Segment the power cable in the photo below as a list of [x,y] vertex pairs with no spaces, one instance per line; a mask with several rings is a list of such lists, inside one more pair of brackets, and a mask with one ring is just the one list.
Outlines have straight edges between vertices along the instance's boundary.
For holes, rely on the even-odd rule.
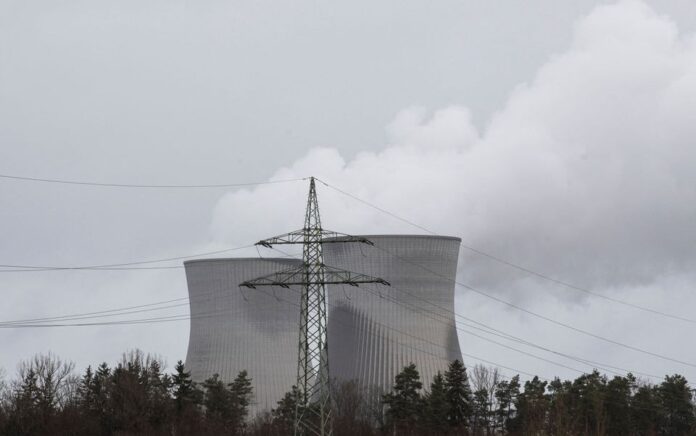
[[[466,326],[503,339],[517,342],[521,344],[539,349],[594,368],[598,368],[610,373],[621,375],[624,373],[632,373],[647,376],[653,378],[660,378],[655,375],[636,371],[584,359],[573,356],[550,349],[516,337],[500,331],[459,314],[453,310],[445,308],[425,299],[391,284],[390,288],[410,296],[425,303],[445,311],[456,318],[452,319],[442,314],[427,310],[422,307],[413,306],[392,298],[386,297],[381,293],[371,290],[369,286],[360,286],[359,289],[363,289],[377,296],[381,299],[389,299],[390,302],[399,305],[419,314],[430,313],[441,319],[429,318],[449,326],[449,321],[454,321],[456,330],[479,338],[497,345],[555,365],[581,373],[587,373],[583,371],[527,352],[493,340],[461,328],[457,323],[456,317],[460,317],[485,327],[493,332],[474,326],[463,323]],[[284,251],[274,247],[270,247],[274,250],[287,255]],[[617,369],[623,373],[617,372],[609,368]]]
[[179,265],[177,266],[141,267],[107,267],[103,268],[81,267],[76,268],[66,267],[27,268],[21,269],[0,269],[0,273],[11,273],[34,272],[43,272],[66,271],[138,271],[161,270],[172,270],[183,269],[184,266]]
[[[473,328],[471,326],[449,318],[443,319],[439,319],[426,316],[426,317],[446,325],[451,325],[448,321],[454,321],[454,326],[457,331],[470,335],[499,346],[560,367],[584,374],[588,372],[553,361],[537,355],[510,346],[480,335],[460,327],[460,323],[468,327]],[[606,372],[618,375],[622,375],[626,373],[632,373],[641,375],[645,375],[652,378],[660,378],[654,375],[621,368],[613,367],[623,372],[613,371],[610,365],[606,365],[596,362],[590,362],[581,358],[577,358],[561,353],[556,352],[555,354],[565,358],[588,366],[594,369],[600,369]],[[410,306],[392,298],[390,301],[423,316],[423,313],[429,313],[416,306]],[[485,333],[500,337],[507,340],[511,340],[510,338],[481,329]],[[525,341],[520,343],[529,346],[533,346]],[[535,347],[545,351],[549,351],[541,347]],[[388,297],[379,297],[383,299]],[[400,289],[395,288],[398,292]]]
[[[175,315],[168,317],[164,317],[112,322],[94,323],[65,324],[50,326],[39,325],[35,326],[26,326],[26,328],[43,327],[72,327],[95,326],[117,326],[139,324],[151,324],[165,322],[173,322],[215,317],[226,316],[230,315],[229,311],[218,311],[195,316]],[[549,383],[550,379],[546,378],[542,378],[528,372],[500,364],[496,362],[467,353],[460,353],[470,358],[475,361],[486,363],[495,367],[507,369],[516,373],[525,375],[529,377],[535,377],[543,382]],[[447,359],[447,356],[440,355],[399,341],[392,337],[382,335],[374,331],[369,331],[370,335],[377,337],[385,341],[393,343],[401,347],[406,348],[422,353],[428,354],[438,358]],[[389,326],[376,322],[377,324],[401,334],[407,336],[423,341],[425,340]],[[274,296],[278,300],[283,301],[298,308],[300,307],[297,303]],[[511,379],[511,377],[499,372],[499,376],[504,379]],[[257,288],[256,290],[265,294],[271,296],[269,293]],[[638,409],[654,411],[659,409],[643,408]],[[339,321],[339,323],[348,326],[348,325]],[[440,344],[436,344],[440,349]]]
[[457,285],[490,299],[548,322],[590,337],[628,349],[658,358],[664,360],[696,368],[695,364],[653,352],[596,334],[573,326],[530,310],[480,290],[457,280],[438,273],[424,266],[408,260],[404,259],[388,250],[376,246],[374,247],[404,262],[422,269],[432,274],[443,278]]
[[[558,285],[584,293],[635,309],[661,316],[689,323],[696,324],[696,319],[686,317],[669,313],[613,297],[584,288],[552,277],[494,255],[485,252],[460,242],[461,247],[481,256],[485,257],[499,263]],[[348,192],[319,179],[315,179],[326,186],[344,195],[396,219],[433,235],[439,234],[416,223],[401,217],[385,209],[379,207]]]
[[283,179],[259,182],[234,183],[218,184],[194,184],[186,185],[170,184],[166,185],[148,184],[105,183],[89,181],[82,181],[42,178],[0,174],[0,178],[23,181],[87,186],[118,188],[123,188],[172,189],[187,189],[210,188],[225,188],[253,186],[293,182],[305,180],[305,178]]
[[[230,312],[225,310],[213,312],[205,313],[192,316],[184,314],[161,317],[130,320],[90,323],[80,323],[66,324],[44,325],[0,326],[0,328],[26,328],[49,327],[74,327],[97,326],[116,326],[159,323],[166,322],[173,322],[224,316],[230,316]],[[420,348],[417,348],[399,341],[392,337],[381,335],[374,331],[368,331],[371,335],[379,337],[385,341],[388,341],[405,348],[424,353],[440,358],[447,359],[447,356],[440,355]],[[519,374],[523,374],[529,377],[538,377],[533,374],[486,359],[468,353],[460,352],[464,356],[468,357],[476,361],[485,363],[493,366],[510,370]],[[418,337],[379,322],[375,323],[400,334],[421,341],[432,344],[442,349],[441,344],[434,343],[423,338]],[[261,292],[276,299],[278,301],[283,301],[298,308],[300,305],[292,301],[286,300],[257,288],[255,291]],[[510,377],[503,374],[499,374],[501,378],[510,379]],[[540,378],[540,380],[548,383],[550,379]],[[334,303],[328,306],[335,307]],[[240,313],[245,310],[239,310]]]
[[[4,270],[0,269],[0,272],[18,272],[12,269],[22,268],[22,271],[32,271],[69,270],[123,270],[144,269],[146,268],[121,268],[131,266],[165,262],[178,260],[189,259],[218,254],[231,252],[254,247],[254,243],[249,245],[193,254],[189,255],[140,261],[121,263],[94,265],[68,266],[48,266],[26,265],[16,265],[0,264],[0,268],[14,268],[9,270]],[[163,269],[182,268],[178,265],[176,266],[148,268],[151,269]]]

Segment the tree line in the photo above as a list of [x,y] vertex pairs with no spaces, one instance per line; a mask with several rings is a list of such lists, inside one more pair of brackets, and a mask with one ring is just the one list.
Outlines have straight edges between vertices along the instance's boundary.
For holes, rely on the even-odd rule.
[[[478,365],[470,369],[456,359],[445,371],[434,376],[429,386],[423,386],[416,364],[407,365],[395,378],[392,391],[384,393],[372,388],[362,388],[355,380],[332,384],[334,431],[335,435],[462,435],[481,436],[504,435],[696,435],[696,409],[689,384],[682,375],[667,376],[659,385],[641,381],[632,375],[608,377],[595,371],[571,380],[545,380],[535,377],[522,383],[519,377],[503,378],[497,369]],[[36,356],[18,366],[17,376],[8,382],[0,373],[0,435],[292,435],[298,390],[294,387],[281,398],[274,409],[249,417],[249,411],[254,399],[251,376],[243,370],[232,380],[223,380],[216,374],[201,383],[195,383],[180,360],[169,374],[162,360],[137,350],[126,353],[112,368],[105,363],[76,375],[73,363],[64,361],[52,354]]]

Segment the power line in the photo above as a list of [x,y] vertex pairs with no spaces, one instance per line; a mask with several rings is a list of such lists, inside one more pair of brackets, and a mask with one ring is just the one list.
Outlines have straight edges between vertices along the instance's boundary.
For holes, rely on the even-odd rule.
[[124,268],[131,266],[165,262],[179,260],[189,259],[218,254],[231,252],[254,247],[253,243],[245,246],[234,247],[220,250],[198,253],[189,255],[140,261],[135,261],[123,263],[119,263],[95,265],[61,266],[18,265],[4,264],[0,264],[0,268],[13,268],[5,270],[0,269],[0,272],[20,272],[15,269],[21,269],[21,271],[42,271],[65,270],[123,270],[146,269],[163,269],[182,268],[181,266],[177,266],[145,268]]
[[[536,377],[540,380],[549,383],[550,379],[546,378],[542,378],[530,373],[511,367],[499,364],[493,361],[460,351],[462,355],[477,361],[486,363],[495,367],[507,369],[517,373],[526,375],[529,377]],[[386,341],[392,342],[403,347],[435,356],[446,359],[447,357],[423,350],[398,341],[393,338],[379,334],[375,331],[368,331],[373,336],[378,337]],[[442,348],[441,344],[435,343],[419,337],[415,336],[393,327],[384,324],[377,321],[373,321],[375,324],[409,337],[428,343],[434,344],[438,348]],[[645,408],[641,407],[640,410],[647,410],[654,411],[663,409]],[[623,403],[608,401],[607,402],[621,405]],[[338,322],[340,324],[351,327],[346,323]],[[332,307],[336,307],[336,304],[328,304]],[[504,378],[511,378],[504,375],[500,375]]]
[[[248,245],[204,253],[200,253],[176,258],[170,258],[119,264],[88,266],[48,266],[26,265],[14,265],[0,264],[0,273],[42,272],[47,271],[127,271],[150,270],[171,270],[184,269],[184,265],[160,266],[140,267],[118,266],[119,265],[133,265],[164,262],[185,259],[191,259],[210,255],[223,253],[245,249],[255,247],[255,245]],[[288,257],[288,255],[282,257]]]
[[[430,341],[424,338],[419,337],[403,331],[375,320],[373,321],[375,324],[396,332],[404,336],[410,337],[425,343],[429,343],[437,348],[443,348],[441,344]],[[473,359],[517,372],[518,373],[533,377],[533,374],[510,367],[460,351],[462,355],[473,358]],[[447,359],[447,356],[437,354],[413,347],[404,343],[400,343],[393,338],[377,334],[374,330],[368,333],[380,337],[385,340],[393,342],[416,351],[423,352],[439,358]],[[299,304],[286,300],[280,299],[300,308]],[[351,326],[338,320],[335,320],[340,324],[351,328]],[[338,307],[338,305],[330,303],[326,303],[331,307]],[[296,292],[300,292],[290,287],[290,289]],[[259,288],[255,290],[263,292]],[[265,292],[264,292],[267,295],[272,295]],[[450,350],[450,348],[444,348]]]
[[[174,315],[170,317],[151,318],[134,320],[119,322],[89,323],[63,325],[56,325],[59,327],[76,327],[100,325],[154,324],[152,323],[184,321],[192,319],[207,318],[223,316],[229,316],[229,311],[218,311],[194,316]],[[395,344],[399,346],[440,358],[446,359],[447,356],[440,355],[399,341],[392,337],[382,335],[377,333],[377,331],[369,331],[369,334]],[[478,362],[483,362],[498,368],[502,368],[510,370],[518,374],[523,374],[529,377],[537,377],[536,375],[486,359],[467,353],[460,353]],[[414,336],[395,328],[376,322],[377,324],[401,334],[419,340],[428,342],[427,340]],[[256,289],[255,291],[261,292],[276,299],[295,306],[299,308],[298,303],[283,299],[260,289]],[[25,326],[26,328],[43,327],[56,327],[56,326],[39,326]],[[539,380],[549,383],[550,379],[538,377]],[[504,379],[512,378],[501,373],[500,377]],[[642,410],[661,410],[663,409],[643,408],[639,408]],[[341,324],[346,325],[348,324],[338,321]],[[436,344],[440,348],[440,344]]]
[[[103,318],[108,317],[127,315],[129,314],[163,310],[176,307],[189,306],[188,302],[181,303],[147,308],[143,309],[127,310],[119,309],[99,311],[99,312],[88,313],[39,318],[21,320],[17,320],[0,322],[0,326],[18,326],[35,323],[46,323],[56,321],[71,321],[85,319]],[[149,305],[133,306],[142,308],[144,307],[153,306],[153,304],[147,304]],[[179,301],[182,299],[170,300],[173,301]]]
[[[555,365],[581,373],[587,372],[541,357],[482,336],[459,327],[456,318],[459,317],[485,327],[487,330],[474,326],[462,323],[468,327],[495,336],[511,341],[517,342],[523,345],[533,347],[594,368],[598,368],[610,373],[621,374],[608,368],[618,369],[624,373],[632,373],[642,375],[653,378],[659,378],[659,376],[637,371],[618,367],[573,356],[550,349],[511,335],[459,314],[455,311],[441,306],[398,287],[391,284],[391,288],[444,311],[454,316],[454,321],[456,330],[479,338],[497,345]],[[450,318],[442,314],[427,310],[425,308],[406,304],[393,298],[385,297],[381,292],[372,290],[367,286],[363,286],[359,288],[366,290],[372,294],[408,309],[419,314],[430,313],[441,319],[437,319],[427,316],[431,319],[449,325]],[[288,253],[274,247],[271,249],[287,255]]]
[[283,179],[259,182],[232,183],[218,184],[192,184],[188,185],[182,184],[169,184],[165,185],[149,184],[104,183],[98,182],[42,178],[0,174],[0,178],[23,181],[73,185],[103,187],[116,188],[136,188],[159,189],[187,189],[210,188],[225,188],[266,185],[293,182],[305,180],[305,178]]
[[[696,324],[696,319],[686,317],[669,313],[616,298],[581,287],[552,277],[491,254],[485,252],[460,242],[461,247],[481,256],[485,257],[499,263],[558,285],[581,292],[635,309],[661,316],[689,323]],[[357,201],[407,224],[433,235],[439,234],[416,223],[401,217],[389,211],[379,207],[348,192],[319,179],[316,179],[321,183],[330,188]]]
[[[13,267],[33,268],[25,271],[43,270],[88,269],[100,270],[116,269],[116,265],[134,265],[184,259],[188,258],[221,253],[251,247],[251,244],[246,246],[239,247],[184,256],[125,263],[89,266],[57,267],[17,265],[11,265]],[[49,320],[65,318],[80,317],[92,317],[101,313],[122,311],[129,309],[134,309],[161,304],[168,303],[173,300],[167,300],[163,302],[153,303],[147,305],[135,306],[120,309],[82,314],[76,314],[71,317],[65,316],[48,318]],[[514,340],[527,342],[527,345],[532,345],[545,351],[554,353],[577,361],[586,362],[590,362],[594,365],[604,365],[597,362],[582,360],[551,350],[523,340],[518,337]],[[2,324],[10,324],[25,323],[35,321],[45,321],[46,319],[41,318],[37,319],[7,321]],[[274,249],[286,256],[291,257],[292,255],[277,249]],[[146,267],[149,268],[181,268],[180,265],[175,267]],[[460,314],[455,313],[455,316],[464,317]],[[477,322],[469,318],[463,317],[473,322]],[[132,269],[124,267],[119,269]],[[133,269],[145,269],[141,267]],[[162,310],[158,308],[150,310]],[[491,329],[491,327],[483,325],[487,328]],[[0,265],[6,267],[10,265]],[[430,304],[433,303],[425,301]],[[471,334],[470,332],[464,332]]]
[[[46,323],[54,321],[67,321],[117,316],[129,314],[157,311],[168,309],[176,307],[189,306],[191,302],[208,301],[215,298],[209,297],[218,293],[218,291],[212,291],[199,294],[193,297],[184,297],[139,305],[90,312],[76,313],[72,314],[37,318],[20,319],[5,321],[0,321],[0,326],[6,326],[41,323]],[[233,294],[227,294],[220,298],[231,296]],[[182,304],[177,302],[187,301]]]
[[[194,315],[180,314],[158,317],[102,322],[60,324],[18,325],[0,325],[0,328],[30,328],[53,327],[76,327],[99,326],[115,326],[162,323],[183,321],[224,316],[230,316],[231,312],[227,310],[218,311]],[[535,378],[534,374],[501,364],[460,350],[461,354],[474,360],[506,369]],[[382,339],[413,350],[446,359],[447,357],[403,343],[392,337],[381,335],[374,331],[370,331],[369,333]],[[584,374],[588,373],[523,351],[515,349],[479,336],[481,338],[523,354]],[[379,322],[375,323],[405,336],[442,348],[442,344],[433,342]],[[259,291],[280,301],[299,307],[296,303],[281,298],[276,295],[256,289],[255,291]],[[135,306],[130,306],[129,308],[150,306],[161,302]],[[384,298],[381,294],[377,295],[374,290],[365,289],[374,295]],[[102,311],[93,313],[101,313],[114,311],[124,308]],[[185,300],[186,298],[168,300],[164,302]],[[134,313],[139,311],[133,311],[119,314]],[[502,378],[510,378],[501,373]],[[152,309],[155,310],[164,309],[168,307]],[[428,317],[432,320],[438,321],[436,318]],[[549,378],[540,380],[548,382]],[[328,305],[336,308],[335,304]],[[202,295],[217,293],[211,292]],[[243,312],[243,308],[237,312]],[[169,307],[181,306],[173,305]],[[456,328],[461,331],[460,327]]]
[[[212,312],[196,315],[191,315],[181,314],[168,316],[136,319],[131,320],[79,323],[41,324],[0,324],[0,328],[7,328],[11,329],[20,328],[40,328],[73,327],[108,326],[115,326],[135,324],[144,324],[180,321],[221,316],[229,316],[230,312],[223,309],[222,311]],[[472,355],[465,353],[461,353],[476,360],[508,369],[530,376],[534,376],[533,374],[512,368]],[[282,298],[258,288],[254,292],[261,292],[276,299],[295,306],[299,308],[299,304]],[[393,338],[382,336],[382,339],[393,341],[398,344],[412,349],[439,357],[443,357],[421,349],[415,348],[406,344],[400,343]],[[425,339],[414,336],[392,327],[377,323],[382,326],[419,340],[429,342]],[[370,333],[376,335],[376,331]],[[329,306],[335,306],[330,303]],[[434,344],[440,346],[440,344],[431,343]]]
[[422,269],[435,275],[443,278],[457,285],[490,299],[548,322],[582,334],[591,337],[631,350],[672,362],[696,368],[695,364],[653,352],[615,340],[584,330],[535,312],[480,290],[471,286],[438,273],[424,266],[403,258],[385,249],[376,246],[374,247],[393,256],[402,261]]
[[[5,268],[24,268],[20,271],[72,270],[107,270],[130,269],[125,266],[171,261],[227,252],[252,247],[251,245],[185,256],[126,263],[85,266],[59,267],[49,266],[9,265],[0,265]],[[455,281],[457,285],[461,286],[506,305],[553,323],[576,331],[620,346],[685,365],[691,366],[695,365],[625,344],[579,329],[567,324],[549,318],[488,294],[465,284]],[[433,234],[435,233],[421,226],[401,218],[394,214],[369,203],[333,186],[321,181],[325,185],[400,220]],[[495,260],[523,270],[527,272],[569,287],[574,286],[523,268],[504,260],[472,248],[462,245],[466,248]],[[181,268],[181,266],[174,266],[170,267],[144,267],[131,269],[166,269]],[[164,185],[123,185],[127,187],[169,187]],[[0,270],[0,272],[15,272],[12,270]],[[655,313],[662,314],[664,313],[647,309]],[[687,321],[692,321],[681,317],[675,317]],[[582,288],[575,287],[579,290],[586,291]],[[300,178],[287,181],[302,180]],[[42,181],[52,181],[50,180],[38,180]],[[55,181],[59,182],[69,182],[67,181]],[[201,187],[205,185],[195,185]],[[80,184],[83,182],[74,182]],[[639,306],[635,307],[645,309]]]
[[[460,328],[455,319],[454,324],[455,330],[472,335],[489,342],[493,343],[502,347],[510,349],[517,352],[551,364],[584,374],[586,372],[575,368],[567,366],[561,363],[555,362],[539,356],[520,350],[514,348],[509,346],[470,332]],[[358,289],[364,289],[381,299],[386,299],[392,303],[399,305],[408,309],[415,313],[435,321],[449,326],[450,324],[443,320],[424,315],[424,311],[412,308],[395,299],[386,297],[368,289],[368,287],[363,286]],[[398,290],[398,288],[393,288]]]
[[[8,327],[15,326],[22,326],[26,324],[31,327],[36,327],[40,324],[45,324],[58,321],[63,322],[90,319],[95,319],[162,310],[189,305],[189,302],[174,304],[185,300],[192,301],[205,296],[217,293],[211,292],[205,294],[197,295],[198,298],[186,298],[186,297],[139,305],[99,311],[41,318],[13,320],[0,322],[0,326]],[[486,338],[455,325],[458,331],[474,336],[498,345],[555,365],[582,373],[586,372],[532,354]],[[388,300],[419,314],[429,313],[442,318],[438,313],[408,306],[390,297]],[[556,353],[589,366],[594,365],[584,360],[576,359]],[[393,288],[416,298],[418,297],[402,289]],[[596,363],[594,366],[609,372],[615,372],[607,368],[603,368]],[[446,323],[441,319],[425,316],[430,319],[442,323]],[[363,287],[368,292],[376,296],[376,291]],[[379,298],[385,298],[380,293]],[[629,370],[621,369],[625,372],[630,372]],[[505,336],[497,335],[508,340]],[[54,323],[47,326],[55,326]],[[280,252],[286,254],[280,250],[275,249]],[[95,322],[88,325],[95,325]],[[484,331],[486,333],[491,334],[490,332]],[[428,300],[420,299],[426,302]],[[467,326],[475,328],[475,326]],[[634,373],[642,374],[634,371]],[[652,375],[644,374],[652,377]]]
[[[595,368],[602,369],[603,371],[619,375],[626,373],[632,373],[647,376],[653,378],[660,378],[655,375],[617,367],[597,362],[590,361],[563,353],[558,352],[545,348],[524,340],[518,340],[508,335],[503,335],[495,333],[463,323],[454,319],[454,325],[457,331],[479,338],[483,340],[511,350],[555,365],[567,369],[582,373],[586,372],[530,353],[510,346],[472,332],[461,327],[460,323],[466,326],[503,339],[520,343],[527,346],[534,347],[547,352],[551,352],[564,358]],[[442,319],[438,319],[428,316],[427,317],[441,323],[449,325],[450,318],[431,311],[426,311],[418,306],[408,305],[394,299],[389,299],[393,303],[399,305],[419,314],[427,313],[431,313]],[[413,294],[407,292],[402,289],[394,288],[398,291],[413,296]],[[619,369],[621,373],[615,371],[609,368]],[[380,295],[379,298],[387,298]],[[375,295],[373,291],[368,291]],[[428,300],[418,298],[423,301]]]
[[85,267],[48,267],[44,268],[36,267],[34,268],[0,269],[0,273],[11,273],[34,272],[70,271],[136,271],[159,270],[170,270],[183,269],[185,266],[178,265],[176,266],[143,267],[107,267],[103,268]]

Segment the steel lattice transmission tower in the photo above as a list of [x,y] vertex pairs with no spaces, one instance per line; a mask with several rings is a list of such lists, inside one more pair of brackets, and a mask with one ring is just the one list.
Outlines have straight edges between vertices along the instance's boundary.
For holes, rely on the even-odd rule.
[[280,286],[286,288],[292,285],[301,285],[301,296],[297,382],[298,394],[294,426],[295,435],[313,435],[328,436],[332,434],[331,419],[331,398],[329,386],[329,371],[327,333],[327,309],[325,284],[346,284],[354,286],[366,283],[390,284],[384,280],[328,266],[323,263],[322,243],[347,243],[352,242],[372,244],[368,239],[325,230],[321,224],[314,177],[310,177],[310,186],[303,229],[261,241],[256,244],[267,247],[283,244],[303,244],[303,263],[300,267],[274,273],[270,275],[243,282],[239,285],[253,289],[259,286]]

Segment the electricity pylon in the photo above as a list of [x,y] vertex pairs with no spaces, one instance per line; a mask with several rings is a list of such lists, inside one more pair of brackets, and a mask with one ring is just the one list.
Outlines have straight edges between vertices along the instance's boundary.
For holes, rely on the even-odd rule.
[[366,283],[375,283],[390,285],[385,280],[327,266],[323,262],[322,243],[345,243],[354,242],[374,245],[368,239],[334,232],[322,229],[316,193],[314,177],[310,177],[310,186],[304,225],[303,229],[260,241],[256,245],[268,247],[283,244],[303,244],[303,262],[300,267],[278,272],[252,280],[243,282],[239,285],[253,289],[259,286],[280,286],[286,288],[292,285],[301,286],[297,383],[298,393],[294,424],[295,436],[315,435],[328,436],[332,435],[331,416],[331,405],[327,335],[326,284],[346,284],[354,286]]

